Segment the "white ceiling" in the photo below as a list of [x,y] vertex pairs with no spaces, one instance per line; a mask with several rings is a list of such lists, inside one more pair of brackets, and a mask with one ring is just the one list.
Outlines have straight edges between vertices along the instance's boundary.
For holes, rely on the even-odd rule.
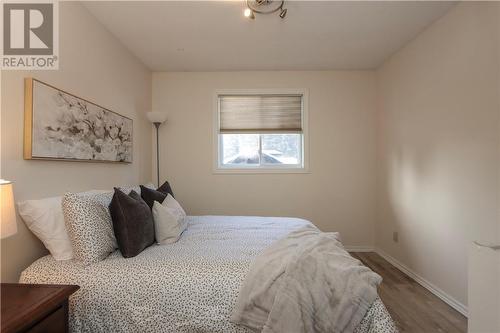
[[280,19],[277,14],[257,15],[255,21],[242,17],[245,1],[181,1],[177,2],[151,1],[116,2],[110,1],[84,2],[90,12],[132,52],[153,71],[207,71],[230,70],[315,70],[338,69],[370,69],[375,68],[453,6],[453,2],[399,1],[394,2],[322,1],[286,1],[288,12],[286,19]]

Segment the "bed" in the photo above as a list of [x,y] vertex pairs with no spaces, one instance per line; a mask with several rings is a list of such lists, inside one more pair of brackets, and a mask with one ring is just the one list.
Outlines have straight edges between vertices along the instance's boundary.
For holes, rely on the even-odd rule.
[[[310,223],[306,220],[291,218],[207,216],[187,216],[188,227],[178,242],[167,246],[153,245],[135,257],[124,259],[118,250],[101,262],[86,266],[74,260],[56,261],[50,255],[39,259],[21,273],[20,283],[46,283],[77,284],[81,289],[70,298],[70,331],[75,332],[251,332],[244,327],[233,324],[229,319],[245,276],[253,259],[273,242],[284,237],[291,231]],[[355,331],[361,333],[398,332],[382,301],[377,298]]]

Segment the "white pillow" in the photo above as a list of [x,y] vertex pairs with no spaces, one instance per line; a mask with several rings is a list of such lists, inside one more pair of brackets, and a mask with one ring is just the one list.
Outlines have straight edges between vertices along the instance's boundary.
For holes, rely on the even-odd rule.
[[175,200],[171,194],[168,194],[166,198],[164,200],[162,204],[162,205],[175,210],[183,217],[186,217],[186,214],[184,210],[179,203]]
[[158,244],[170,244],[178,241],[182,233],[187,228],[187,223],[185,218],[182,214],[183,211],[181,207],[182,212],[177,208],[166,207],[164,199],[163,205],[156,201],[154,203],[152,209],[155,231],[155,238]]
[[[73,258],[73,254],[71,242],[68,235],[64,221],[61,203],[62,197],[53,197],[37,200],[31,200],[23,201],[18,203],[18,211],[27,226],[42,242],[49,251],[55,260],[68,260]],[[92,191],[82,193],[89,194],[103,192],[105,191],[92,190]]]
[[61,204],[61,197],[52,197],[44,199],[23,201],[18,203],[18,210],[20,215],[29,229],[38,237],[56,260],[68,260],[73,258],[73,254],[70,240],[65,227]]

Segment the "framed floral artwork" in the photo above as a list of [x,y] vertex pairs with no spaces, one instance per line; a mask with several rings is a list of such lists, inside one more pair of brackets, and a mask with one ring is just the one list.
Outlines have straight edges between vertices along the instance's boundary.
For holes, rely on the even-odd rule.
[[91,102],[32,78],[25,78],[25,98],[24,159],[79,161],[131,163],[133,156],[133,120]]

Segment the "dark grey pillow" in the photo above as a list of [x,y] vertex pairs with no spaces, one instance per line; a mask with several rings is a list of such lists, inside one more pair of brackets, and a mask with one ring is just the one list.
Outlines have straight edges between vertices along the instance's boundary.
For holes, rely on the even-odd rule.
[[156,190],[165,194],[171,194],[175,199],[175,197],[172,190],[170,185],[168,181],[167,181]]
[[142,185],[140,186],[141,190],[141,196],[143,200],[147,203],[150,208],[151,210],[155,201],[159,201],[157,202],[162,203],[165,198],[166,198],[168,194],[171,194],[173,198],[174,196],[170,185],[167,180],[163,185],[162,185],[156,190],[146,187]]
[[154,234],[154,224],[151,210],[138,193],[132,190],[128,196],[119,189],[115,187],[114,195],[109,207],[112,219],[114,232],[117,241],[118,247],[125,258],[135,257],[147,247],[153,244],[155,239]]
[[164,202],[163,201],[167,196],[168,195],[164,193],[141,185],[141,196],[143,200],[144,200],[151,210],[155,201],[157,201],[160,203]]

